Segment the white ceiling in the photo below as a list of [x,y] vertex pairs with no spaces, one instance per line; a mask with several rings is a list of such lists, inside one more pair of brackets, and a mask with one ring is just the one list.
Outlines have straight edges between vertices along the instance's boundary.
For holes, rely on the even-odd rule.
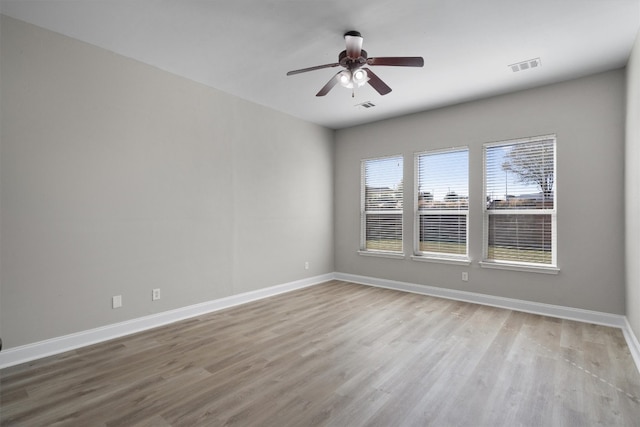
[[[625,66],[640,25],[640,0],[267,0],[0,0],[0,11],[4,14],[84,41],[305,120],[335,129],[546,84]],[[425,68],[374,67],[376,72],[394,91],[382,97],[368,85],[356,91],[353,99],[350,90],[337,86],[324,98],[314,94],[340,69],[330,68],[287,77],[286,71],[323,64],[337,62],[337,55],[345,48],[343,34],[350,30],[360,31],[364,38],[364,48],[370,56],[424,56]],[[541,58],[541,67],[514,73],[507,65],[537,57]],[[366,109],[355,105],[370,100],[376,107]]]

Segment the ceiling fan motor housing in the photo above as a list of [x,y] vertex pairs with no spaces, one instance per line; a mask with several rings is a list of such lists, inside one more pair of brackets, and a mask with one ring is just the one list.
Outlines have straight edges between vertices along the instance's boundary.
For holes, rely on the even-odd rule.
[[349,57],[346,50],[342,51],[339,55],[339,64],[347,69],[353,71],[356,69],[361,67],[366,64],[367,58],[367,52],[361,49],[360,54],[357,58]]

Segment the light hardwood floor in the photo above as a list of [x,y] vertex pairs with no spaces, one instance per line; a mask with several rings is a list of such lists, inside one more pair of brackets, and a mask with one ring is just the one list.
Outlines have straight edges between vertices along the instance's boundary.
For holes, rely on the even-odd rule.
[[620,330],[616,329],[342,282],[334,281],[303,289],[0,371],[0,424],[26,426],[196,426],[236,425],[241,426],[542,426],[640,426],[640,378]]

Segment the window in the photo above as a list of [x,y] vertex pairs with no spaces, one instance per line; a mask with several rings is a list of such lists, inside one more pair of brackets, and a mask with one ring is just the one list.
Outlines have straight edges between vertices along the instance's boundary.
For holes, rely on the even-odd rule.
[[415,220],[415,246],[414,251],[416,255],[433,258],[446,258],[462,260],[468,260],[468,209],[469,203],[468,180],[468,148],[462,148],[442,151],[415,154],[416,185],[415,200],[416,211]]
[[556,140],[554,135],[484,145],[484,194],[485,198],[484,217],[484,266],[493,266],[497,264],[548,268],[557,270],[556,217],[556,158],[555,154]]
[[376,254],[402,255],[403,245],[402,237],[403,227],[403,156],[394,156],[375,159],[363,160],[361,166],[361,253]]

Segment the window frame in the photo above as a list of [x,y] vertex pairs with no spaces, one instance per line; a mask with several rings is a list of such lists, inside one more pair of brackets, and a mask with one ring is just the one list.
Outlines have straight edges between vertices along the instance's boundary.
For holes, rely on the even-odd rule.
[[[483,250],[481,267],[488,268],[514,270],[552,274],[557,274],[560,270],[558,266],[557,217],[558,182],[557,163],[557,134],[549,134],[488,143],[483,144],[483,229]],[[549,140],[553,140],[553,173],[554,177],[553,198],[553,208],[535,209],[490,209],[487,205],[488,196],[487,191],[487,150],[494,147],[511,146]],[[551,263],[547,264],[522,261],[504,260],[489,258],[489,223],[492,215],[551,215]]]
[[[395,154],[363,159],[361,161],[360,177],[361,181],[360,186],[360,244],[358,252],[360,255],[381,257],[402,259],[405,257],[404,250],[404,222],[405,218],[404,211],[404,187],[401,194],[402,206],[400,209],[379,211],[366,211],[366,166],[368,162],[384,160],[399,159],[402,163],[402,181],[404,181],[404,156],[401,154]],[[401,238],[399,251],[372,249],[367,249],[367,215],[396,215],[400,214],[400,236]]]
[[[413,254],[412,259],[418,261],[438,262],[456,264],[462,264],[467,265],[471,263],[469,255],[470,193],[469,186],[470,154],[470,150],[468,146],[454,147],[423,151],[414,153],[414,189],[413,193],[414,205],[414,222],[413,245]],[[452,153],[457,152],[467,152],[467,208],[463,210],[446,209],[421,211],[419,206],[420,196],[420,157],[425,156]],[[438,252],[424,251],[420,250],[420,236],[421,232],[420,221],[422,216],[441,216],[443,215],[464,215],[466,221],[465,250],[465,254],[450,254]]]

